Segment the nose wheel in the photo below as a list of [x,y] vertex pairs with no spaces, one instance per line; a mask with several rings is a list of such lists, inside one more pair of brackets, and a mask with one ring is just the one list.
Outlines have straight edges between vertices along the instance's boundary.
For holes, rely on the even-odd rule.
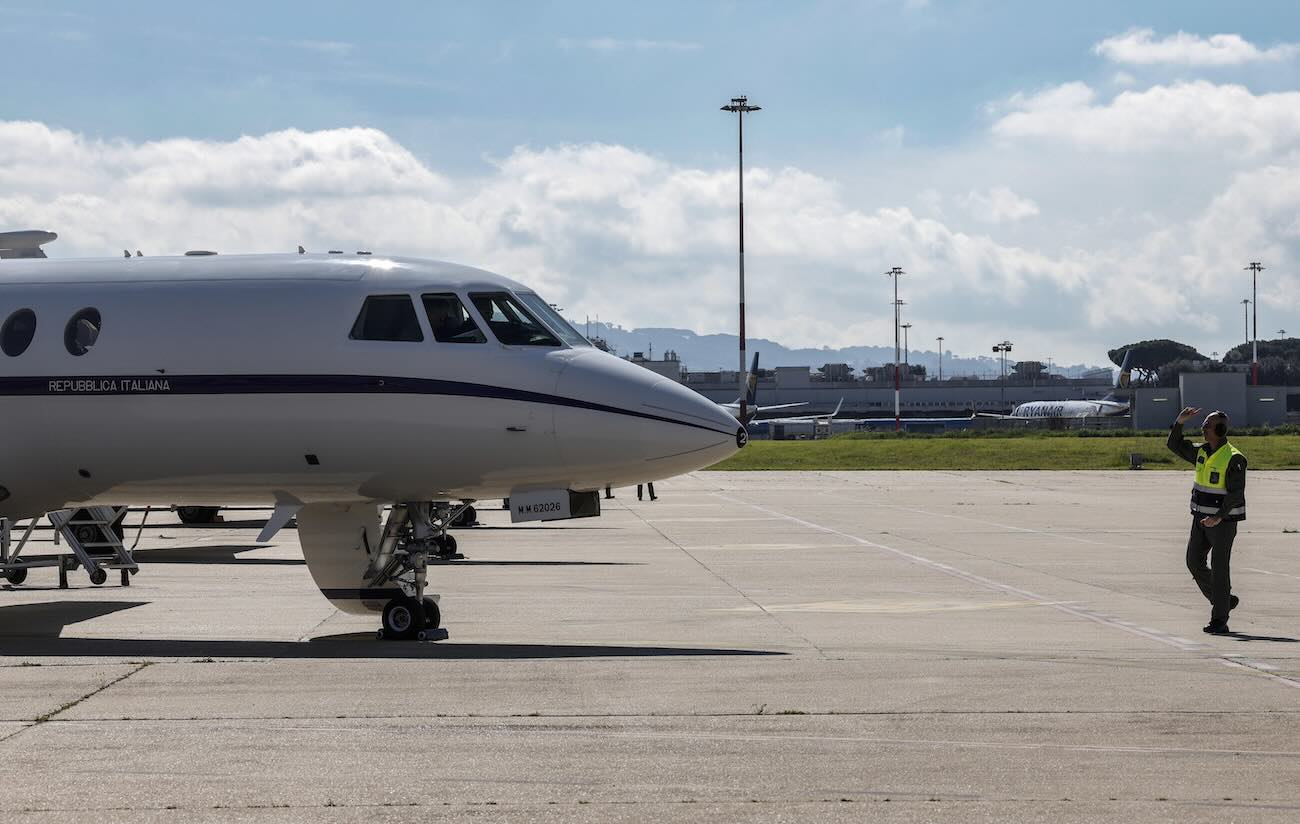
[[378,632],[378,638],[382,640],[406,640],[429,641],[444,640],[449,637],[448,632],[440,627],[440,610],[435,600],[429,596],[419,599],[404,596],[390,601],[386,606],[382,614],[382,627]]
[[413,640],[417,633],[424,628],[426,617],[422,601],[408,597],[402,597],[390,601],[385,607],[382,614],[382,627],[380,631],[380,638],[399,640]]
[[448,504],[414,502],[394,505],[384,529],[379,550],[365,579],[369,588],[397,586],[401,593],[384,606],[378,635],[379,639],[432,641],[446,639],[449,633],[441,627],[441,613],[436,596],[425,595],[428,564],[434,560],[448,561],[465,557],[458,552],[455,538],[447,533],[447,528],[457,513]]

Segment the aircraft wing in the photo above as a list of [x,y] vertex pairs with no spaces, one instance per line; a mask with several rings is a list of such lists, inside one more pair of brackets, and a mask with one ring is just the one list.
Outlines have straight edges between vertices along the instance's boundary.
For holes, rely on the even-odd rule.
[[[819,414],[803,416],[778,418],[755,421],[760,423],[765,422],[789,423],[814,422],[833,419],[839,412],[843,402],[842,397],[833,412],[826,414]],[[763,409],[773,409],[782,408],[790,406],[806,406],[806,403],[800,403],[766,407]]]
[[759,413],[767,411],[790,408],[803,407],[809,404],[806,402],[800,402],[796,403],[793,403],[763,406],[756,408]]

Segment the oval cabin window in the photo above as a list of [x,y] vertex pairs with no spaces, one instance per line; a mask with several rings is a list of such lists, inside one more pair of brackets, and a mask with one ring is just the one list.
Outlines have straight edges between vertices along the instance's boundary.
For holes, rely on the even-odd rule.
[[70,354],[77,356],[85,355],[96,343],[101,329],[101,316],[99,311],[93,308],[86,308],[75,314],[69,321],[65,329],[65,346]]
[[0,328],[0,347],[7,356],[16,357],[24,353],[33,341],[36,328],[36,315],[32,310],[24,308],[13,312]]

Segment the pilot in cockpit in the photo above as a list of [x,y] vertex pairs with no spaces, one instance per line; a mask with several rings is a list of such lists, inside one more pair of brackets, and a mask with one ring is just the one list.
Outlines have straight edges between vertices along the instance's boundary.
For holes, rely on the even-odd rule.
[[479,343],[486,342],[483,333],[455,296],[427,296],[423,298],[435,340],[442,342],[470,342]]

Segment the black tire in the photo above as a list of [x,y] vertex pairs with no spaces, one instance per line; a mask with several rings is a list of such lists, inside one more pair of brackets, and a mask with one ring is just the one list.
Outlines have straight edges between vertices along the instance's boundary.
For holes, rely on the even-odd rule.
[[424,626],[428,629],[436,629],[440,627],[441,618],[439,606],[433,598],[427,596],[423,598],[423,605],[425,616]]
[[15,585],[20,585],[24,583],[28,574],[28,568],[18,568],[10,570],[5,573],[5,577],[10,584]]
[[449,534],[440,537],[438,542],[439,546],[439,557],[446,559],[453,558],[457,555],[457,542],[455,537]]
[[424,626],[426,620],[422,603],[411,598],[404,597],[391,600],[383,609],[382,622],[385,637],[398,640],[412,640]]
[[89,574],[89,576],[91,583],[97,586],[104,584],[107,579],[107,572],[101,568],[97,568]]
[[86,524],[74,526],[73,532],[79,542],[84,545],[98,542],[101,538],[98,528],[92,525]]
[[219,509],[219,507],[189,506],[176,507],[176,512],[182,523],[193,525],[198,524],[210,524],[215,522]]
[[472,506],[466,506],[454,520],[451,525],[455,527],[466,527],[473,526],[477,521],[477,510]]

